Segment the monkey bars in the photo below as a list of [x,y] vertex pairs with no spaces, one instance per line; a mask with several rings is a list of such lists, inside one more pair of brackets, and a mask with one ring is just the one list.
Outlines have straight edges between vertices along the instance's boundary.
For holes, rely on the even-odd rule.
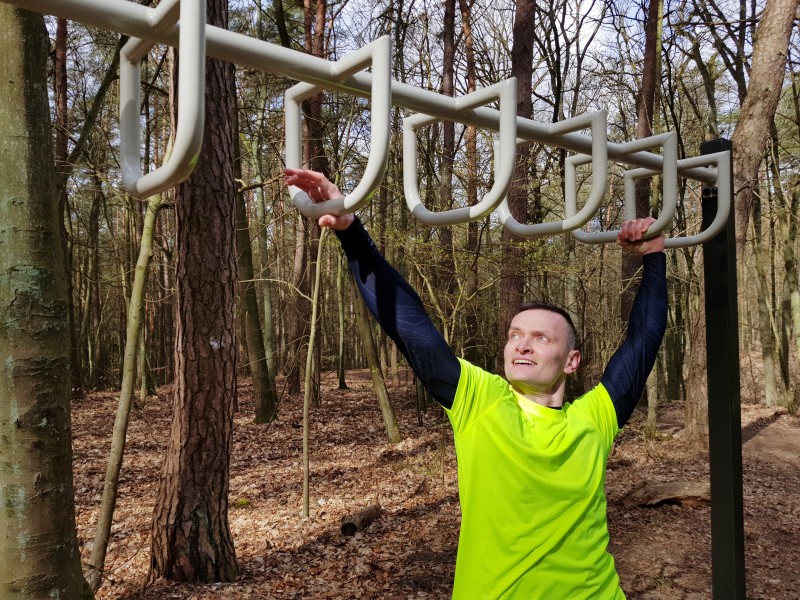
[[[730,170],[718,167],[723,161],[683,159],[680,163],[663,135],[621,144],[606,141],[604,111],[553,124],[543,124],[517,116],[511,96],[514,85],[511,79],[463,97],[452,98],[390,79],[391,46],[386,36],[335,63],[204,23],[205,0],[163,0],[155,9],[124,0],[1,0],[20,7],[75,20],[132,36],[122,52],[120,108],[123,184],[132,195],[145,196],[173,186],[187,177],[197,161],[202,140],[204,61],[206,55],[303,81],[286,92],[287,166],[302,166],[299,102],[324,89],[371,99],[371,151],[362,180],[347,197],[316,204],[296,188],[289,192],[302,213],[312,217],[327,212],[352,212],[368,202],[384,175],[388,150],[390,109],[393,104],[409,111],[404,117],[404,187],[409,208],[420,220],[433,225],[455,224],[480,218],[496,208],[503,224],[516,234],[529,237],[569,231],[580,240],[598,244],[615,238],[616,232],[582,232],[577,230],[593,217],[605,193],[606,163],[610,160],[636,168],[626,175],[626,181],[653,174],[663,173],[665,206],[648,234],[652,235],[668,226],[677,194],[677,176],[686,177],[714,187],[730,187]],[[496,156],[496,177],[492,188],[477,205],[435,213],[426,208],[420,200],[416,172],[416,130],[439,120],[452,120],[499,133],[500,147]],[[154,43],[180,47],[179,122],[170,155],[162,166],[144,175],[140,166],[139,87],[139,62]],[[544,143],[577,153],[568,159],[564,219],[557,222],[517,224],[503,201],[513,173],[512,140],[518,143]],[[574,175],[576,166],[585,162],[592,162],[592,191],[582,210],[577,210]],[[670,241],[669,246],[696,244],[717,234],[731,208],[720,203],[719,216],[703,234]],[[664,155],[647,151],[664,143]],[[500,110],[483,105],[498,99]],[[590,128],[591,136],[578,132]]]

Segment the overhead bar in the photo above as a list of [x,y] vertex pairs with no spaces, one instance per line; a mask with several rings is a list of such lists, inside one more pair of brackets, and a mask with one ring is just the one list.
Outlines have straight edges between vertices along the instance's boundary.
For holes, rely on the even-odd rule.
[[[329,61],[207,24],[205,31],[207,55],[213,57],[314,84],[327,89],[335,90],[369,98],[372,86],[372,75],[368,73],[355,73],[340,81],[331,81],[329,74]],[[157,10],[124,0],[1,0],[25,9],[77,20],[92,25],[174,46],[178,45],[178,27],[160,32],[152,27],[153,13]],[[481,107],[458,111],[455,99],[393,80],[391,84],[393,103],[406,109],[495,131],[500,127],[499,110]],[[591,137],[579,133],[551,136],[548,124],[541,124],[529,119],[517,116],[517,136],[531,142],[545,143],[586,155],[591,152]],[[608,143],[608,158],[632,166],[661,170],[663,161],[661,156],[645,151],[626,154],[622,144]],[[709,168],[682,168],[680,175],[708,183],[714,183],[715,172]]]

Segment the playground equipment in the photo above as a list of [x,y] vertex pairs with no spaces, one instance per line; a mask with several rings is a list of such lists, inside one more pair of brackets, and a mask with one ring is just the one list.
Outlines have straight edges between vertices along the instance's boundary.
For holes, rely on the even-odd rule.
[[[670,150],[674,133],[623,143],[607,142],[603,111],[552,124],[543,124],[514,115],[514,80],[507,80],[466,96],[453,98],[390,80],[390,40],[382,38],[335,63],[204,24],[205,1],[163,0],[154,10],[126,0],[2,0],[28,9],[73,19],[133,36],[123,48],[120,91],[121,153],[124,187],[134,196],[146,196],[171,187],[188,177],[196,161],[202,139],[204,64],[207,55],[303,81],[286,92],[286,166],[302,166],[299,102],[324,89],[348,93],[370,99],[372,147],[363,179],[347,197],[314,204],[299,189],[289,189],[294,202],[305,216],[356,211],[371,199],[384,173],[388,151],[390,111],[393,104],[410,111],[404,117],[404,186],[408,207],[418,219],[433,225],[449,225],[479,219],[497,208],[502,224],[518,235],[531,237],[571,231],[576,238],[593,244],[613,240],[617,232],[585,233],[577,230],[594,216],[604,195],[608,160],[643,169],[629,172],[625,179],[663,173],[665,205],[648,235],[654,235],[668,227],[677,193],[677,176],[687,177],[724,190],[730,188],[730,170],[723,166],[725,156],[677,161],[676,152]],[[416,130],[444,118],[500,133],[494,186],[477,205],[433,214],[420,201],[416,173]],[[171,155],[162,166],[142,176],[139,145],[139,61],[156,42],[180,47],[179,122]],[[568,160],[564,219],[553,223],[517,224],[502,201],[513,175],[512,147],[515,143],[543,143],[577,153]],[[722,201],[718,217],[706,231],[688,238],[669,240],[669,248],[702,243],[718,233],[727,220],[730,205]],[[574,176],[576,165],[592,162],[592,193],[583,208],[578,212]],[[662,156],[645,150],[664,144]],[[499,111],[482,105],[499,99]],[[588,127],[592,135],[577,133]]]
[[[739,407],[735,254],[729,213],[732,200],[730,144],[723,140],[706,143],[701,156],[678,160],[676,134],[670,133],[624,143],[608,143],[604,110],[550,125],[515,116],[515,81],[509,80],[456,99],[391,80],[391,41],[384,37],[335,63],[205,24],[205,0],[162,0],[156,9],[125,0],[0,0],[25,9],[78,21],[131,36],[122,50],[120,73],[120,131],[123,186],[134,196],[147,196],[175,185],[190,175],[200,151],[204,114],[204,71],[206,55],[301,81],[286,92],[286,166],[302,166],[300,102],[324,89],[370,99],[372,148],[362,180],[348,196],[315,204],[300,190],[289,190],[296,205],[307,216],[355,211],[367,203],[381,182],[388,155],[391,105],[410,111],[404,117],[404,187],[410,212],[426,223],[445,226],[478,219],[496,209],[504,226],[520,236],[532,237],[570,231],[580,242],[603,243],[616,239],[616,231],[586,232],[578,230],[596,215],[605,196],[608,161],[634,167],[624,173],[626,218],[634,218],[634,179],[661,174],[663,205],[648,235],[654,235],[667,227],[676,209],[678,176],[703,184],[703,229],[699,234],[667,239],[667,248],[703,244],[705,261],[709,404],[711,481],[712,497],[712,578],[714,599],[744,600],[741,437]],[[495,184],[477,205],[436,213],[423,206],[418,190],[416,130],[439,120],[450,120],[497,132]],[[156,43],[180,48],[179,107],[180,118],[171,154],[165,164],[145,175],[140,167],[139,62]],[[565,218],[555,222],[522,224],[513,219],[504,198],[510,185],[517,143],[544,143],[573,153],[565,163]],[[588,200],[578,209],[577,167],[591,163],[592,181]],[[499,111],[482,105],[498,100]],[[662,155],[647,151],[662,146]],[[592,135],[578,133],[589,128]]]

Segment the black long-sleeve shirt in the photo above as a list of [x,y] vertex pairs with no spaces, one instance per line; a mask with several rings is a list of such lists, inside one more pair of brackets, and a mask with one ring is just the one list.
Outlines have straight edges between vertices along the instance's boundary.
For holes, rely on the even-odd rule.
[[[379,252],[358,218],[348,229],[336,232],[367,307],[406,359],[414,372],[435,399],[446,408],[452,407],[460,375],[461,368],[457,358],[429,317],[419,296]],[[647,377],[654,363],[666,326],[667,299],[666,286],[666,261],[663,253],[652,253],[644,256],[644,271],[641,284],[632,309],[625,341],[613,356],[602,377],[602,382],[608,391],[614,405],[619,426],[623,426],[631,415],[645,386]]]

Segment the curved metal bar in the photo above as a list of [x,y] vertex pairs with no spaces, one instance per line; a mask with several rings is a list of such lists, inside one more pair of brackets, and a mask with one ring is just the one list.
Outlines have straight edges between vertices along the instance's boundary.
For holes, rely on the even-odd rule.
[[[206,0],[183,0],[180,5],[178,122],[169,156],[161,166],[144,175],[140,162],[140,110],[141,60],[152,46],[152,42],[134,38],[128,41],[121,52],[120,71],[120,153],[123,184],[130,195],[141,197],[146,197],[175,186],[190,175],[198,160],[202,144],[205,107],[205,62]],[[151,13],[154,29],[161,31],[172,29],[176,17],[175,2],[171,0]]]
[[[338,81],[372,65],[371,124],[371,143],[369,155],[362,179],[353,191],[344,197],[316,203],[311,200],[306,193],[294,186],[289,186],[289,193],[294,203],[304,216],[314,218],[327,214],[339,215],[356,211],[369,201],[381,183],[388,161],[390,134],[391,92],[391,38],[384,36],[335,63],[330,63],[330,78]],[[322,88],[314,84],[299,83],[287,90],[285,96],[286,148],[286,167],[291,168],[301,168],[303,163],[302,152],[302,123],[301,102],[319,92]]]
[[506,198],[500,205],[498,213],[504,226],[516,235],[531,238],[574,230],[584,225],[598,210],[607,188],[607,177],[599,174],[607,174],[607,111],[602,110],[552,124],[550,134],[553,138],[582,129],[591,128],[592,136],[591,156],[579,155],[568,158],[565,185],[565,199],[571,198],[574,206],[576,202],[575,165],[585,162],[592,162],[592,186],[589,199],[580,212],[566,215],[565,219],[559,221],[530,224],[521,224],[512,216]]
[[[663,204],[658,218],[648,229],[646,237],[654,237],[668,226],[674,216],[677,206],[677,175],[678,171],[677,148],[677,134],[673,131],[654,136],[635,140],[622,144],[622,155],[635,153],[647,149],[663,146],[662,176],[662,188]],[[652,169],[636,169],[625,174],[625,218],[629,220],[636,218],[634,190],[632,183],[633,178],[656,174],[660,172]],[[619,230],[587,233],[576,229],[570,232],[577,239],[586,243],[608,243],[616,240]],[[574,196],[566,198],[565,207],[568,216],[573,216],[577,210]]]
[[712,164],[716,166],[717,174],[716,182],[718,201],[717,212],[714,219],[708,228],[695,235],[670,238],[665,241],[665,248],[681,248],[706,243],[715,237],[724,227],[730,215],[730,206],[732,178],[730,152],[726,151],[684,159],[680,161],[680,167],[687,168],[704,167]]
[[478,203],[472,206],[440,211],[432,211],[426,208],[422,202],[419,191],[417,167],[417,130],[422,127],[443,120],[439,117],[422,114],[416,114],[403,117],[403,169],[404,191],[407,205],[412,214],[426,224],[438,226],[465,223],[479,219],[490,213],[504,198],[511,184],[514,168],[514,160],[516,149],[516,78],[510,78],[498,83],[469,94],[458,97],[455,101],[455,110],[464,110],[476,107],[497,99],[500,105],[499,148],[495,161],[497,172],[492,187]]

